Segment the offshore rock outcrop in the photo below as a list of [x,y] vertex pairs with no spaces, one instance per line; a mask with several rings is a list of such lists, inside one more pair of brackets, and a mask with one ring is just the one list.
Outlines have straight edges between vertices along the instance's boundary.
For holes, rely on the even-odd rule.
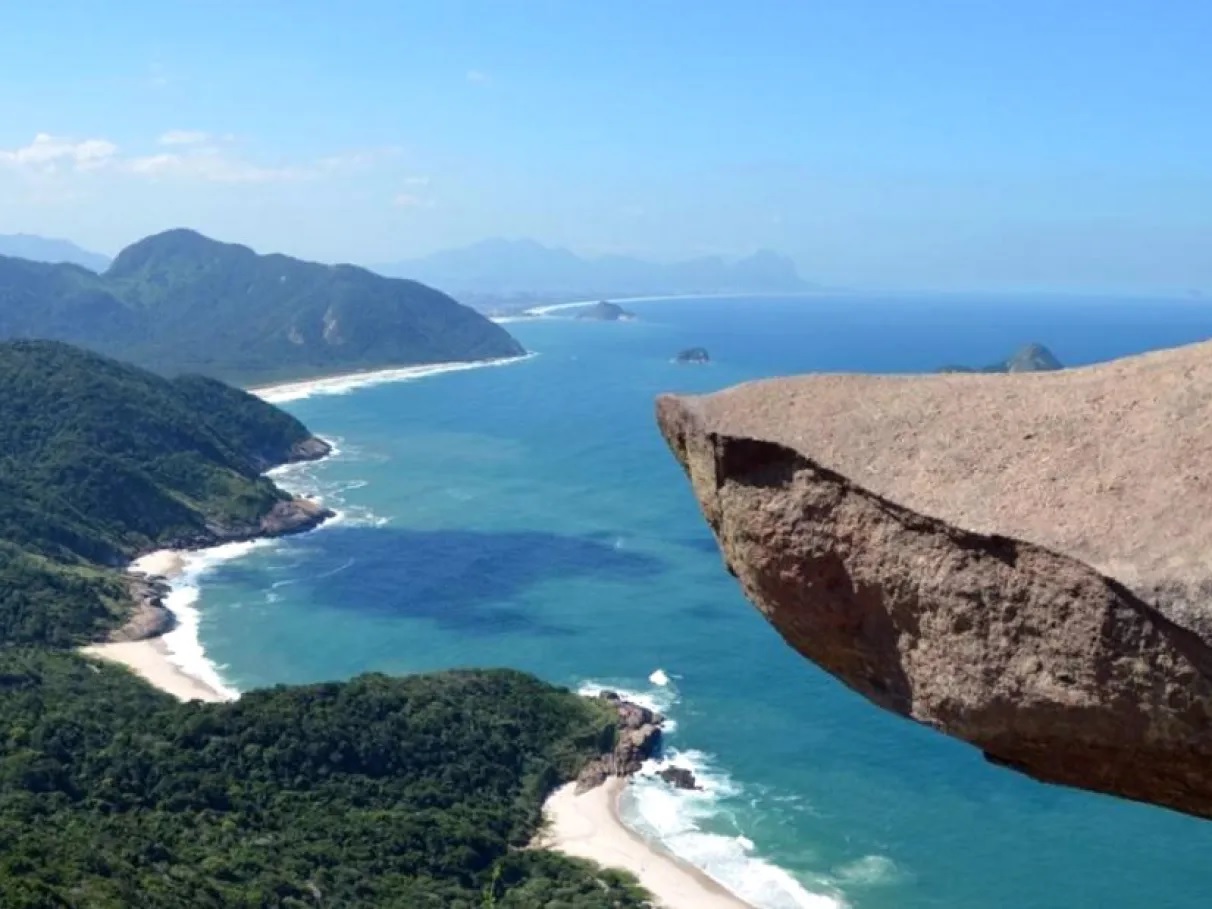
[[621,699],[617,693],[606,691],[597,696],[615,708],[617,714],[616,731],[611,749],[587,764],[578,775],[575,790],[578,794],[597,787],[611,777],[628,777],[638,772],[645,761],[657,754],[660,749],[664,716],[640,705]]
[[672,787],[676,789],[694,791],[702,791],[692,770],[674,765],[660,770],[655,774]]
[[876,704],[978,746],[989,759],[1044,780],[1153,803],[1212,818],[1212,648],[1209,644],[1212,469],[1212,345],[1198,345],[1082,369],[1010,376],[959,375],[907,377],[825,376],[757,383],[700,399],[662,398],[657,405],[661,430],[687,474],[731,571],[760,610],[792,646]]

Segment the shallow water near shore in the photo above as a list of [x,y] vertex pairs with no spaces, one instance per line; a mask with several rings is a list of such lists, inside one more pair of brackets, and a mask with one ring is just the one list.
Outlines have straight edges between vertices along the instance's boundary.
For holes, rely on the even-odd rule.
[[[350,676],[366,670],[399,673],[463,666],[513,666],[575,689],[597,684],[644,695],[671,715],[670,756],[696,771],[707,791],[676,794],[654,779],[639,780],[622,805],[625,818],[762,909],[788,909],[835,904],[874,909],[1195,906],[1212,887],[1212,826],[1156,809],[1040,785],[983,762],[976,751],[880,712],[793,653],[743,598],[722,564],[684,478],[654,428],[653,397],[661,391],[701,392],[760,377],[809,371],[928,371],[947,363],[993,363],[1028,341],[1041,341],[1070,366],[1212,337],[1212,307],[1192,301],[1050,299],[817,297],[629,303],[641,320],[618,324],[551,319],[514,322],[509,329],[538,356],[506,367],[437,373],[415,381],[312,395],[297,390],[285,406],[341,449],[331,461],[279,470],[279,480],[341,510],[342,520],[317,532],[251,547],[238,559],[211,562],[189,575],[200,641],[223,682],[239,689]],[[706,346],[714,361],[703,367],[671,364],[677,350]],[[181,659],[202,659],[182,644]]]

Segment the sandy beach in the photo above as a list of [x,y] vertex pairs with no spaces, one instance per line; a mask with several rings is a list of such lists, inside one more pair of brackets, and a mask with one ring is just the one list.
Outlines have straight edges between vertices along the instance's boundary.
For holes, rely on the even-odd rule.
[[698,870],[650,844],[623,824],[618,813],[618,799],[627,783],[622,779],[613,779],[602,786],[576,796],[574,784],[567,784],[556,791],[544,805],[548,826],[536,845],[594,861],[601,865],[630,871],[665,909],[754,909],[751,905],[742,901]]
[[160,577],[170,580],[179,575],[184,568],[184,554],[176,550],[156,550],[133,561],[128,568],[128,573],[139,574],[151,577]]
[[448,373],[490,367],[497,367],[522,362],[533,357],[533,352],[517,356],[477,361],[459,361],[343,373],[263,386],[256,386],[245,389],[250,393],[270,403],[284,403],[318,395],[340,395],[356,389],[382,384],[407,381]]
[[185,672],[171,661],[166,646],[159,638],[140,641],[92,644],[81,649],[83,653],[125,665],[155,687],[183,701],[197,701],[218,702],[228,700],[224,695]]
[[[85,654],[122,664],[146,680],[155,687],[183,701],[195,700],[213,702],[228,700],[227,696],[187,673],[171,660],[167,647],[161,637],[147,640],[92,644],[80,649]],[[173,550],[160,550],[144,556],[132,562],[128,569],[131,573],[164,578],[170,580],[181,573],[185,565],[183,553]]]

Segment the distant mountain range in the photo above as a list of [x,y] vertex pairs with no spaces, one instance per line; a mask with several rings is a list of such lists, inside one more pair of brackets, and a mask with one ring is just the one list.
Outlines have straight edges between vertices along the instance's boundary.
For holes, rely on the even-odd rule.
[[469,246],[375,267],[380,274],[412,278],[431,284],[474,304],[493,299],[500,301],[557,300],[596,297],[672,294],[757,293],[791,293],[813,289],[814,285],[802,279],[790,258],[766,249],[735,261],[714,255],[670,263],[659,263],[626,256],[581,257],[567,249],[548,247],[532,240],[489,239]]
[[109,267],[110,259],[104,255],[86,250],[65,239],[49,238],[36,235],[19,233],[10,235],[0,234],[0,256],[8,256],[49,263],[72,263],[98,273],[103,271]]
[[218,242],[188,230],[173,230],[139,241],[121,252],[101,276],[75,264],[50,264],[0,256],[0,339],[43,338],[77,343],[163,373],[196,372],[249,384],[382,367],[494,358],[521,354],[524,350],[503,328],[438,291],[414,281],[388,279],[356,266],[313,264],[281,255],[259,255],[247,247]]

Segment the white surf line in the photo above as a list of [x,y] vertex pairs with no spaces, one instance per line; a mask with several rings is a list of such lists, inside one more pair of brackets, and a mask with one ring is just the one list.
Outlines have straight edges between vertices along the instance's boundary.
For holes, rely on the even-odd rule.
[[525,317],[544,316],[564,310],[587,307],[603,301],[621,304],[626,303],[674,302],[686,300],[709,299],[773,299],[830,296],[840,293],[836,291],[807,291],[776,293],[751,293],[739,292],[700,294],[674,294],[647,296],[621,297],[600,297],[596,299],[550,304],[527,308],[518,316],[508,316],[500,318],[515,321]]
[[311,379],[249,388],[249,392],[270,403],[282,403],[299,400],[318,395],[342,395],[354,390],[381,384],[408,381],[438,375],[475,369],[510,365],[528,360],[538,355],[533,352],[518,356],[478,361],[462,361],[391,368],[369,371],[338,374]]
[[523,315],[536,316],[542,316],[565,310],[585,307],[593,305],[605,299],[615,303],[634,303],[668,301],[692,299],[709,299],[747,296],[743,294],[683,294],[679,295],[669,295],[647,296],[617,298],[617,297],[549,304],[529,308],[523,311]]

